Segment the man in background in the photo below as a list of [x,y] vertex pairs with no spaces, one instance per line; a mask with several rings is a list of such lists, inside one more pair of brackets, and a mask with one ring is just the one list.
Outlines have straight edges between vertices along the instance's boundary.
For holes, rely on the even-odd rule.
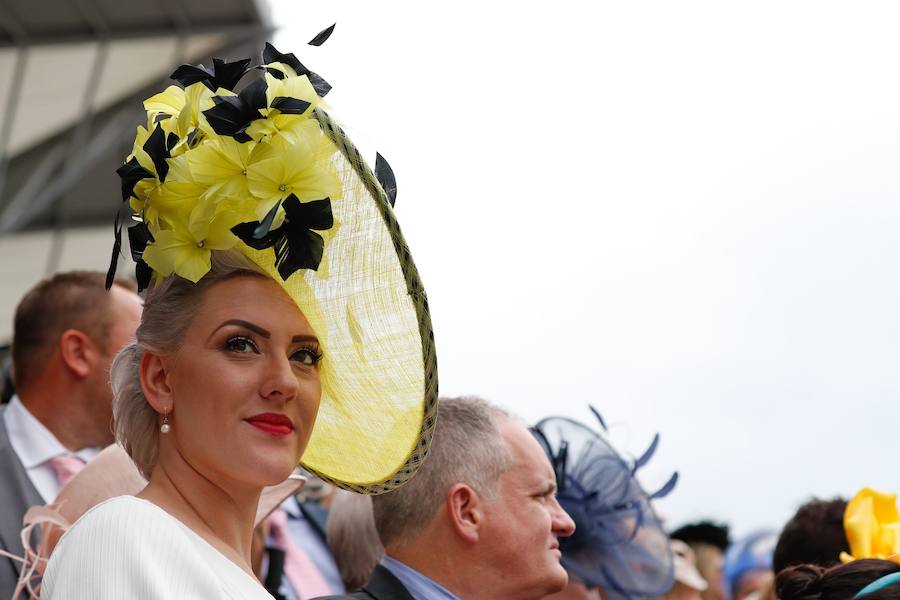
[[[102,448],[113,442],[109,372],[112,358],[134,337],[143,308],[133,285],[118,279],[110,290],[105,290],[105,276],[98,272],[74,271],[56,275],[39,283],[22,298],[15,312],[12,349],[13,381],[16,391],[8,404],[0,408],[0,507],[0,549],[18,555],[23,553],[20,538],[23,514],[31,506],[52,502],[63,485]],[[12,595],[19,572],[19,562],[0,558],[0,598]]]
[[848,501],[842,498],[835,498],[831,500],[822,500],[814,498],[800,507],[797,512],[785,525],[776,544],[773,559],[773,571],[775,575],[788,566],[802,564],[815,564],[826,568],[838,564],[841,552],[850,552],[843,521]]
[[696,566],[696,557],[692,549],[684,542],[673,538],[671,545],[673,556],[675,581],[671,590],[663,596],[661,600],[701,600],[702,594],[709,586],[700,574]]
[[367,583],[349,598],[370,600],[495,599],[537,599],[562,589],[569,579],[561,564],[558,538],[573,534],[574,523],[556,500],[556,476],[542,448],[521,422],[478,398],[441,399],[433,444],[423,465],[413,479],[396,490],[372,498],[376,529],[386,553]]
[[687,543],[695,553],[697,567],[701,575],[709,586],[701,593],[703,600],[725,600],[727,596],[723,576],[724,556],[730,544],[728,527],[707,521],[686,525],[671,533],[671,537]]

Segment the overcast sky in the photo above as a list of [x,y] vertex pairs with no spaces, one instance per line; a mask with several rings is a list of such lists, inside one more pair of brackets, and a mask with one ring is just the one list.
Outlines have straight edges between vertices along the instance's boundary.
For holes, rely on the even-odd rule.
[[[900,412],[900,286],[897,282],[900,221],[900,63],[899,7],[893,2],[644,2],[640,3],[318,2],[273,1],[279,49],[291,51],[335,85],[329,101],[361,147],[386,155],[398,177],[397,213],[431,299],[443,395],[480,394],[532,420],[555,413],[588,419],[588,402],[604,413],[618,445],[637,455],[659,430],[663,443],[642,480],[652,489],[677,468],[682,483],[661,506],[671,527],[701,516],[729,521],[739,533],[761,526],[778,527],[809,495],[852,495],[863,484],[900,491],[896,426]],[[303,45],[315,33],[337,20],[336,32],[321,49]]]

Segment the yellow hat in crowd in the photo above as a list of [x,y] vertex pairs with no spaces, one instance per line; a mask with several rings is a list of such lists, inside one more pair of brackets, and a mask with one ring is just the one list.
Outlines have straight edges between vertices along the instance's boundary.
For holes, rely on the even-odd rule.
[[[209,271],[211,252],[236,249],[254,261],[294,299],[315,331],[325,355],[321,364],[322,397],[316,424],[300,465],[327,481],[356,492],[376,494],[395,488],[412,476],[428,451],[437,411],[437,368],[426,294],[392,209],[396,189],[392,172],[379,155],[374,173],[326,108],[323,98],[331,87],[291,54],[283,54],[267,43],[258,67],[248,59],[231,62],[214,59],[212,67],[182,65],[171,76],[178,83],[145,100],[146,122],[139,125],[131,154],[120,169],[124,206],[133,223],[127,230],[141,288],[174,274],[196,283]],[[114,265],[119,251],[122,226],[118,220]]]
[[844,527],[850,549],[850,554],[842,552],[840,557],[842,562],[846,563],[857,559],[870,558],[885,559],[900,562],[900,515],[897,508],[895,493],[882,492],[865,486],[852,498],[845,509],[844,520]]

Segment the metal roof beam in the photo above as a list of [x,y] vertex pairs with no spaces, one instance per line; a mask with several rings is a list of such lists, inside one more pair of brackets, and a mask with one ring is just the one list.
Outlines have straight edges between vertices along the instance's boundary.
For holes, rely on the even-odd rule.
[[[0,235],[21,229],[37,214],[47,209],[81,177],[81,171],[63,169],[67,157],[67,142],[60,142],[61,151],[54,149],[34,172],[28,182],[11,200],[0,217]],[[106,150],[120,143],[122,132],[134,122],[135,110],[130,106],[105,121],[104,126],[94,132],[79,151],[80,155],[80,166],[84,169],[88,169],[101,159]],[[58,161],[62,159],[62,166]]]
[[[117,30],[111,31],[103,37],[110,41],[143,39],[159,37],[172,37],[178,35],[196,36],[210,34],[226,34],[227,36],[244,37],[251,33],[270,34],[275,30],[270,27],[264,27],[259,24],[193,24],[186,27],[174,28],[170,27],[151,29]],[[26,39],[29,46],[47,46],[93,42],[98,41],[98,36],[93,29],[85,29],[77,31],[61,32],[29,32]],[[0,37],[0,50],[15,47],[19,44],[11,37]]]
[[15,117],[23,86],[17,84],[23,80],[27,63],[28,53],[27,47],[21,45],[17,52],[15,65],[10,87],[7,94],[5,114],[0,125],[0,207],[4,207],[4,191],[6,187],[6,179],[10,158],[8,147],[15,121]]

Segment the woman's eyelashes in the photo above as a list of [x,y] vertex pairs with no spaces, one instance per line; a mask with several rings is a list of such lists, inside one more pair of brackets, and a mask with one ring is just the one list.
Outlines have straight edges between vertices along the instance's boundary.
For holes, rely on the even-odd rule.
[[308,346],[297,349],[292,356],[292,360],[298,361],[307,366],[315,366],[320,362],[323,356],[322,352],[315,346]]
[[[260,348],[253,338],[247,335],[242,334],[229,336],[225,341],[222,348],[228,353],[240,355],[251,354],[261,354]],[[317,345],[309,345],[294,350],[290,355],[290,360],[297,362],[305,366],[315,366],[322,360],[323,354]]]
[[258,354],[259,350],[253,339],[248,336],[242,335],[230,336],[225,342],[224,349],[227,351],[238,354],[254,353]]

